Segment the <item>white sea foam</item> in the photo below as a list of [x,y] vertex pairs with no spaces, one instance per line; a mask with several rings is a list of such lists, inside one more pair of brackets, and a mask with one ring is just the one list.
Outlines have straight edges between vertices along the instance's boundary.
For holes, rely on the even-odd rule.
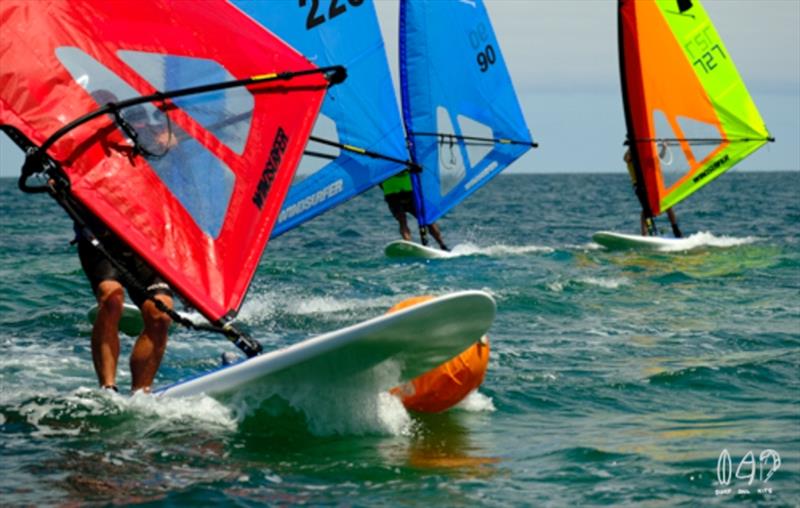
[[456,407],[471,412],[492,412],[496,411],[492,398],[485,395],[477,389],[468,394]]
[[325,387],[306,385],[307,389],[297,390],[288,396],[292,406],[303,411],[307,419],[310,431],[316,435],[356,435],[375,434],[398,435],[406,433],[411,421],[407,412],[399,399],[382,390],[377,390],[369,386],[349,384],[331,385]]
[[281,300],[279,293],[268,292],[260,293],[252,292],[244,302],[236,319],[249,324],[258,323],[272,319],[278,311],[278,304]]
[[[387,392],[387,387],[399,384],[400,365],[389,361],[360,374],[338,382],[325,384],[313,379],[303,382],[285,380],[258,387],[255,392],[245,392],[224,403],[205,395],[171,398],[138,392],[130,396],[100,389],[81,387],[64,396],[38,397],[23,403],[20,408],[28,423],[34,427],[33,436],[59,436],[80,435],[86,431],[85,425],[79,423],[91,417],[123,417],[124,421],[134,420],[139,433],[148,433],[185,428],[210,432],[228,432],[236,430],[243,420],[250,417],[260,409],[262,403],[276,395],[304,414],[309,430],[313,435],[409,435],[413,422],[401,401]],[[486,401],[472,403],[464,408],[472,411],[485,410]]]
[[340,298],[326,296],[320,297],[302,298],[289,303],[286,311],[293,314],[304,315],[335,313],[368,309],[379,309],[382,311],[397,303],[398,297],[387,297],[366,299]]
[[743,245],[756,242],[760,238],[751,236],[744,237],[720,236],[716,236],[709,232],[698,232],[687,237],[678,245],[662,247],[660,250],[668,252],[689,250],[702,247],[717,247],[722,248]]
[[369,434],[404,435],[410,432],[412,421],[401,401],[387,392],[387,388],[399,384],[401,368],[396,362],[387,361],[362,373],[335,382],[314,378],[314,372],[303,378],[277,378],[267,387],[259,385],[258,390],[242,390],[230,403],[233,412],[240,421],[253,416],[263,408],[262,404],[270,400],[276,395],[288,402],[290,406],[304,414],[310,431],[315,435],[365,435]]
[[525,245],[519,246],[499,244],[484,247],[468,242],[455,245],[451,251],[452,257],[479,255],[484,255],[494,257],[499,257],[511,255],[523,255],[533,253],[550,253],[554,251],[554,248],[537,245]]
[[399,384],[401,366],[394,361],[387,361],[367,371],[344,380],[340,383],[323,386],[313,382],[306,385],[307,390],[296,390],[288,396],[292,405],[303,410],[307,417],[310,429],[316,435],[347,434],[374,434],[397,435],[409,434],[411,423],[411,418],[400,400],[386,392],[387,387]]
[[621,278],[615,277],[609,278],[587,277],[577,278],[578,282],[589,285],[597,286],[610,289],[615,289],[631,283],[627,278]]
[[23,402],[19,407],[20,412],[34,429],[32,434],[38,436],[76,436],[86,432],[86,420],[92,418],[117,416],[122,414],[147,422],[148,428],[144,431],[157,430],[174,426],[178,421],[183,425],[190,421],[192,428],[202,427],[211,430],[229,430],[235,428],[236,422],[229,410],[213,399],[204,396],[178,399],[165,399],[148,394],[138,393],[130,397],[94,388],[80,387],[65,395],[39,396]]
[[586,276],[587,277],[580,277],[573,280],[558,280],[547,283],[546,286],[550,291],[557,293],[561,293],[568,287],[575,286],[576,284],[581,285],[596,286],[609,289],[615,289],[630,284],[630,280],[624,277],[609,277],[611,278]]
[[595,242],[591,241],[587,243],[579,245],[565,245],[565,248],[569,249],[586,250],[605,250],[605,247]]
[[139,392],[127,397],[114,394],[112,397],[114,402],[120,410],[129,411],[141,417],[154,417],[153,426],[166,427],[178,422],[191,422],[193,426],[198,426],[208,429],[219,429],[232,430],[236,428],[237,422],[231,410],[216,400],[205,395],[175,398],[161,397]]
[[345,318],[350,318],[353,312],[371,309],[377,309],[377,316],[401,299],[394,296],[389,296],[374,298],[340,298],[333,296],[311,296],[300,294],[288,295],[269,292],[259,294],[253,294],[243,306],[239,315],[238,319],[249,324],[259,323],[270,320],[275,319],[278,314],[287,315],[312,316],[310,315],[341,314]]
[[[4,345],[3,353],[0,357],[0,390],[4,404],[10,405],[34,397],[47,397],[56,396],[64,391],[65,387],[80,385],[94,378],[88,348],[85,354],[68,354],[34,343],[21,345],[14,340]],[[13,391],[6,388],[12,385],[16,387]]]

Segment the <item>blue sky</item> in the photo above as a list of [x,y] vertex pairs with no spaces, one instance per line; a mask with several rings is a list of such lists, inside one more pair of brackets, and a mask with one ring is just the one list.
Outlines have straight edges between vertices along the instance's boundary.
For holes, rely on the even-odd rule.
[[[539,173],[562,172],[622,172],[624,168],[621,158],[625,128],[620,94],[616,41],[616,0],[486,0],[487,6],[531,131],[541,148],[530,152],[515,164],[510,171]],[[777,140],[740,164],[737,170],[800,170],[800,4],[800,0],[705,0],[703,4],[714,22],[768,127]],[[377,0],[376,5],[392,70],[396,74],[398,0]],[[22,155],[3,138],[0,142],[0,176],[18,176]]]

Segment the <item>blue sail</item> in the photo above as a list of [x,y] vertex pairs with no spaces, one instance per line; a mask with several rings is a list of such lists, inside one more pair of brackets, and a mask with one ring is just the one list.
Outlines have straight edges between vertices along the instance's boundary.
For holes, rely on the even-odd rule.
[[534,145],[520,108],[511,80],[486,10],[481,0],[442,1],[400,0],[400,71],[403,115],[412,160],[423,167],[421,174],[412,176],[420,226],[432,223],[494,177]]
[[[324,101],[314,136],[353,146],[404,161],[409,158],[383,42],[374,6],[370,0],[298,1],[287,2],[277,1],[233,0],[234,4],[266,28],[284,40],[318,66],[345,65],[349,78],[340,86],[330,89]],[[299,168],[272,233],[274,238],[379,183],[402,170],[405,166],[399,163],[370,157],[347,150],[336,150],[333,154],[329,147],[323,145],[318,148],[311,142],[306,150],[326,154],[331,158],[313,168],[309,157],[305,157]]]

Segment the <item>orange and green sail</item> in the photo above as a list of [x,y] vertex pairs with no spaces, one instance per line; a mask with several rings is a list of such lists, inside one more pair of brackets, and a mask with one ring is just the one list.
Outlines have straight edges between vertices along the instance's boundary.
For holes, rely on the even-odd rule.
[[667,210],[719,176],[769,141],[773,141],[730,56],[706,12],[698,0],[619,0],[618,20],[621,79],[629,145],[641,193],[639,198],[646,213],[655,216]]

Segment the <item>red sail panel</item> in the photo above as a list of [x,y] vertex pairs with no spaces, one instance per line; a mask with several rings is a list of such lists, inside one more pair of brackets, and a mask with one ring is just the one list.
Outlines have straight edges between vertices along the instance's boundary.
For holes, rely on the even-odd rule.
[[[636,148],[635,138],[651,138],[652,134],[649,130],[649,125],[645,103],[643,80],[641,68],[641,58],[638,42],[639,37],[636,16],[637,2],[633,0],[620,0],[618,14],[618,28],[621,80],[630,148],[636,170],[636,177],[643,189],[656,188],[653,174],[642,170],[646,162],[642,154]],[[646,193],[640,197],[644,209],[651,214],[657,207],[657,200],[654,208],[650,195]]]
[[[149,126],[156,118],[169,129],[163,156],[146,158],[132,153],[131,142],[109,117],[100,117],[72,130],[47,151],[61,165],[70,181],[73,195],[160,273],[175,289],[214,322],[238,310],[267,242],[328,85],[323,76],[314,73],[285,82],[262,83],[230,93],[214,92],[205,97],[176,99],[166,107],[170,122],[165,123],[158,104],[147,104],[144,112]],[[315,68],[305,58],[225,1],[181,2],[138,0],[134,2],[4,0],[0,5],[0,122],[15,127],[39,146],[60,127],[112,100],[121,100],[165,90],[274,73]]]

